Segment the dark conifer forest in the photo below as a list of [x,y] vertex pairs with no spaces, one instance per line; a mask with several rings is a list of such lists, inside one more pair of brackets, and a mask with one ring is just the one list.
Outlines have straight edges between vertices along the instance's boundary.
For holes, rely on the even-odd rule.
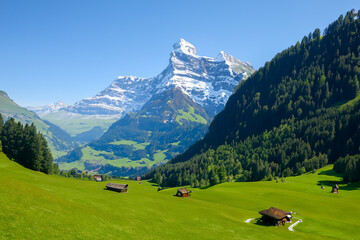
[[55,173],[59,172],[57,165],[53,163],[53,157],[51,153],[46,140],[43,135],[38,132],[34,124],[28,125],[27,123],[24,127],[20,122],[16,122],[13,118],[8,119],[5,123],[0,113],[0,146],[2,150],[7,156],[8,158],[13,160],[27,168],[34,170],[43,172],[48,174]]
[[278,54],[249,78],[241,83],[229,100],[224,110],[215,117],[210,126],[208,134],[182,154],[174,158],[168,163],[149,172],[144,176],[163,186],[190,185],[194,187],[204,187],[226,181],[247,181],[268,180],[302,174],[319,168],[329,163],[335,163],[334,170],[344,174],[344,180],[360,180],[359,148],[360,144],[360,97],[359,93],[360,63],[360,12],[350,11],[345,16],[341,16],[326,28],[323,34],[317,29],[289,48]]

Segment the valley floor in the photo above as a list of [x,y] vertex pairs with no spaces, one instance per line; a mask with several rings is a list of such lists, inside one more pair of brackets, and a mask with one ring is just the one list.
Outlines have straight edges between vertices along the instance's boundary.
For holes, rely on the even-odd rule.
[[[286,178],[286,183],[266,182],[234,183],[225,183],[206,189],[194,189],[191,198],[179,198],[173,196],[177,189],[168,189],[158,192],[157,187],[145,181],[141,185],[137,182],[112,180],[112,182],[120,182],[129,184],[129,192],[122,194],[104,190],[106,182],[100,183],[47,175],[26,169],[8,159],[0,152],[0,239],[184,239],[343,239],[360,239],[360,184],[339,184],[340,189],[337,195],[331,193],[331,187],[342,179],[332,172],[332,166],[327,166],[316,173]],[[289,211],[297,212],[293,216],[303,221],[295,226],[293,232],[288,230],[289,224],[279,227],[265,226],[258,223],[259,211],[272,206]],[[248,222],[244,222],[251,218],[256,218]]]

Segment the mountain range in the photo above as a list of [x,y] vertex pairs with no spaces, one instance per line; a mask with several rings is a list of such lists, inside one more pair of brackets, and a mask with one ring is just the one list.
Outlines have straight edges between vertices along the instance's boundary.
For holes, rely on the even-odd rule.
[[170,55],[169,66],[158,75],[152,78],[140,78],[131,76],[119,77],[107,88],[94,97],[82,100],[73,105],[58,109],[58,113],[77,114],[84,116],[109,118],[116,117],[120,119],[111,126],[103,136],[57,160],[61,168],[68,169],[74,166],[83,170],[101,169],[106,173],[125,175],[138,173],[156,165],[162,164],[184,150],[191,144],[203,136],[211,119],[223,109],[230,95],[239,82],[245,79],[255,71],[251,64],[243,62],[224,52],[213,58],[197,55],[196,48],[184,39],[181,40],[173,45],[173,50]]

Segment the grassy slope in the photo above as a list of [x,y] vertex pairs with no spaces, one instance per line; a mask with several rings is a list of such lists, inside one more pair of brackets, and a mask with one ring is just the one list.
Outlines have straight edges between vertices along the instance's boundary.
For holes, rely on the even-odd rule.
[[150,142],[139,143],[135,141],[131,140],[123,140],[119,141],[112,142],[109,144],[118,145],[128,145],[132,146],[137,150],[141,149],[145,149],[146,146],[150,144]]
[[[99,183],[46,175],[26,169],[9,160],[0,152],[0,239],[106,239],[143,239],[183,239],[185,235],[187,239],[355,239],[360,235],[360,185],[352,185],[357,190],[345,190],[340,184],[340,193],[336,195],[330,193],[330,187],[326,185],[324,191],[317,185],[318,181],[339,181],[339,177],[334,176],[329,166],[321,170],[321,175],[311,174],[288,178],[286,183],[264,182],[242,183],[227,183],[203,190],[195,189],[191,198],[183,199],[172,196],[176,190],[170,189],[157,192],[157,188],[146,182],[142,185],[129,180],[129,193],[123,194],[103,190],[106,183]],[[258,225],[254,222],[244,223],[246,219],[259,216],[258,211],[273,206],[298,212],[296,216],[304,221],[295,227],[295,232],[289,232],[286,227],[271,227]]]
[[207,120],[200,115],[196,114],[194,108],[190,106],[189,105],[188,112],[186,112],[181,109],[177,111],[178,115],[176,116],[176,120],[180,125],[184,124],[182,122],[182,120],[192,121],[190,122],[196,122],[204,124],[207,124],[208,122]]

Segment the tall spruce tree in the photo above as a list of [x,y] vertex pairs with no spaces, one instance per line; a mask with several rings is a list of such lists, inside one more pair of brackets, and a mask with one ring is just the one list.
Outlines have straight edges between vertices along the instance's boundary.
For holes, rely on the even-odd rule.
[[2,150],[2,148],[1,135],[4,122],[4,120],[0,112],[0,153]]

